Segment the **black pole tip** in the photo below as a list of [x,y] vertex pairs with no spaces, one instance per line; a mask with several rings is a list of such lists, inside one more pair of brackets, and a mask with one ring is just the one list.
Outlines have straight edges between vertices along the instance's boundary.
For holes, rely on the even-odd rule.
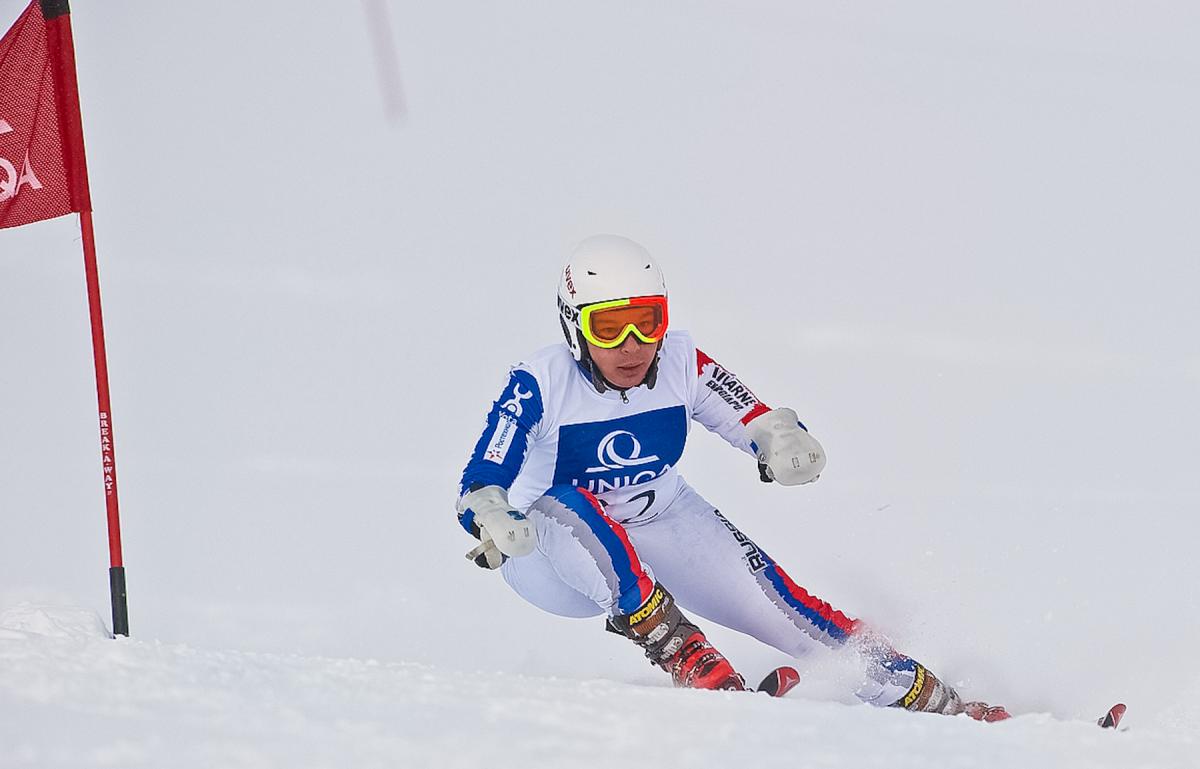
[[114,637],[119,636],[129,636],[127,600],[124,567],[110,567],[110,589],[112,604],[113,632]]
[[70,13],[69,0],[40,0],[40,5],[44,19],[50,20],[59,16],[68,14]]

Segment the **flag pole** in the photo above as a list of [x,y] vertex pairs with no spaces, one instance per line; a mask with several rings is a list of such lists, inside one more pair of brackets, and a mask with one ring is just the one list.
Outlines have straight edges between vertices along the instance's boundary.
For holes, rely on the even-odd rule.
[[109,543],[110,561],[109,577],[114,635],[129,636],[127,599],[121,540],[114,443],[107,363],[96,252],[91,211],[81,211],[80,215],[88,299],[92,336],[98,407],[99,424]]
[[62,131],[64,156],[70,170],[72,209],[79,212],[93,348],[98,408],[100,440],[109,542],[110,567],[109,578],[114,636],[129,636],[125,573],[122,554],[112,414],[96,252],[82,128],[73,40],[68,0],[39,0],[46,25],[47,38],[56,74],[58,115]]

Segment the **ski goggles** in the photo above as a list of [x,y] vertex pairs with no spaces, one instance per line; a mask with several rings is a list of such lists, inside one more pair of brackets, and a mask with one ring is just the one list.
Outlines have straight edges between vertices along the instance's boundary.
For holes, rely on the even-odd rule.
[[604,349],[618,348],[632,333],[640,342],[649,344],[658,342],[666,333],[668,322],[667,297],[656,295],[601,302],[584,306],[580,311],[579,325],[584,338],[594,346]]

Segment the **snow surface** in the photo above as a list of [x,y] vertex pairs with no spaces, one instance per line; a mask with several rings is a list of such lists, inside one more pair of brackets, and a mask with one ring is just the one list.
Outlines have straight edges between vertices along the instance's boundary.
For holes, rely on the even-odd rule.
[[[91,353],[76,220],[64,217],[0,234],[0,766],[320,766],[642,764],[837,766],[1200,766],[1200,558],[1200,302],[1200,186],[1200,4],[1181,2],[857,2],[666,0],[657,3],[297,2],[198,3],[75,0],[72,5],[105,309],[132,639],[102,640],[109,591]],[[671,290],[672,321],[773,405],[793,406],[827,448],[830,464],[818,484],[794,490],[759,483],[753,463],[699,430],[679,470],[808,589],[874,626],[965,693],[1028,715],[993,726],[862,709],[847,695],[854,671],[834,654],[797,661],[804,683],[785,701],[670,690],[629,644],[590,622],[541,615],[461,556],[474,543],[453,524],[452,497],[463,462],[510,363],[558,337],[554,281],[571,244],[596,231],[637,238],[660,258]],[[380,94],[365,9],[387,5],[406,107],[399,120]],[[712,640],[751,678],[787,660],[760,644],[709,625]],[[1129,733],[1105,734],[1085,723],[1118,699],[1129,703]],[[0,0],[0,24],[16,18],[27,0]],[[530,722],[523,741],[503,733],[518,718]]]
[[1191,767],[1195,744],[1190,734],[1148,727],[1123,734],[1035,713],[996,725],[790,697],[775,701],[764,695],[688,691],[607,680],[483,672],[467,673],[414,663],[195,649],[187,645],[106,637],[94,613],[25,604],[0,615],[0,707],[17,716],[0,722],[0,767],[131,767],[593,767],[625,764],[675,766],[885,767],[972,766],[1055,767]]

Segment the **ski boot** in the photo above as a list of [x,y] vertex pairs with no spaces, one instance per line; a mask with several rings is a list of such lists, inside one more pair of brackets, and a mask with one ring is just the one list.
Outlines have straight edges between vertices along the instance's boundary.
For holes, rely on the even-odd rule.
[[1012,717],[1003,706],[991,706],[986,703],[977,701],[963,703],[963,713],[974,720],[986,722],[993,722],[1006,720]]
[[609,619],[606,626],[610,631],[623,635],[642,647],[651,662],[671,674],[675,686],[700,689],[745,691],[745,683],[726,658],[709,643],[702,631],[682,614],[669,592],[656,582],[650,597],[632,614],[615,616]]
[[914,683],[907,693],[892,705],[914,712],[927,712],[948,715],[965,714],[972,719],[989,723],[1008,719],[1012,716],[1001,706],[993,706],[981,701],[963,702],[955,690],[918,663],[912,662],[915,667]]

